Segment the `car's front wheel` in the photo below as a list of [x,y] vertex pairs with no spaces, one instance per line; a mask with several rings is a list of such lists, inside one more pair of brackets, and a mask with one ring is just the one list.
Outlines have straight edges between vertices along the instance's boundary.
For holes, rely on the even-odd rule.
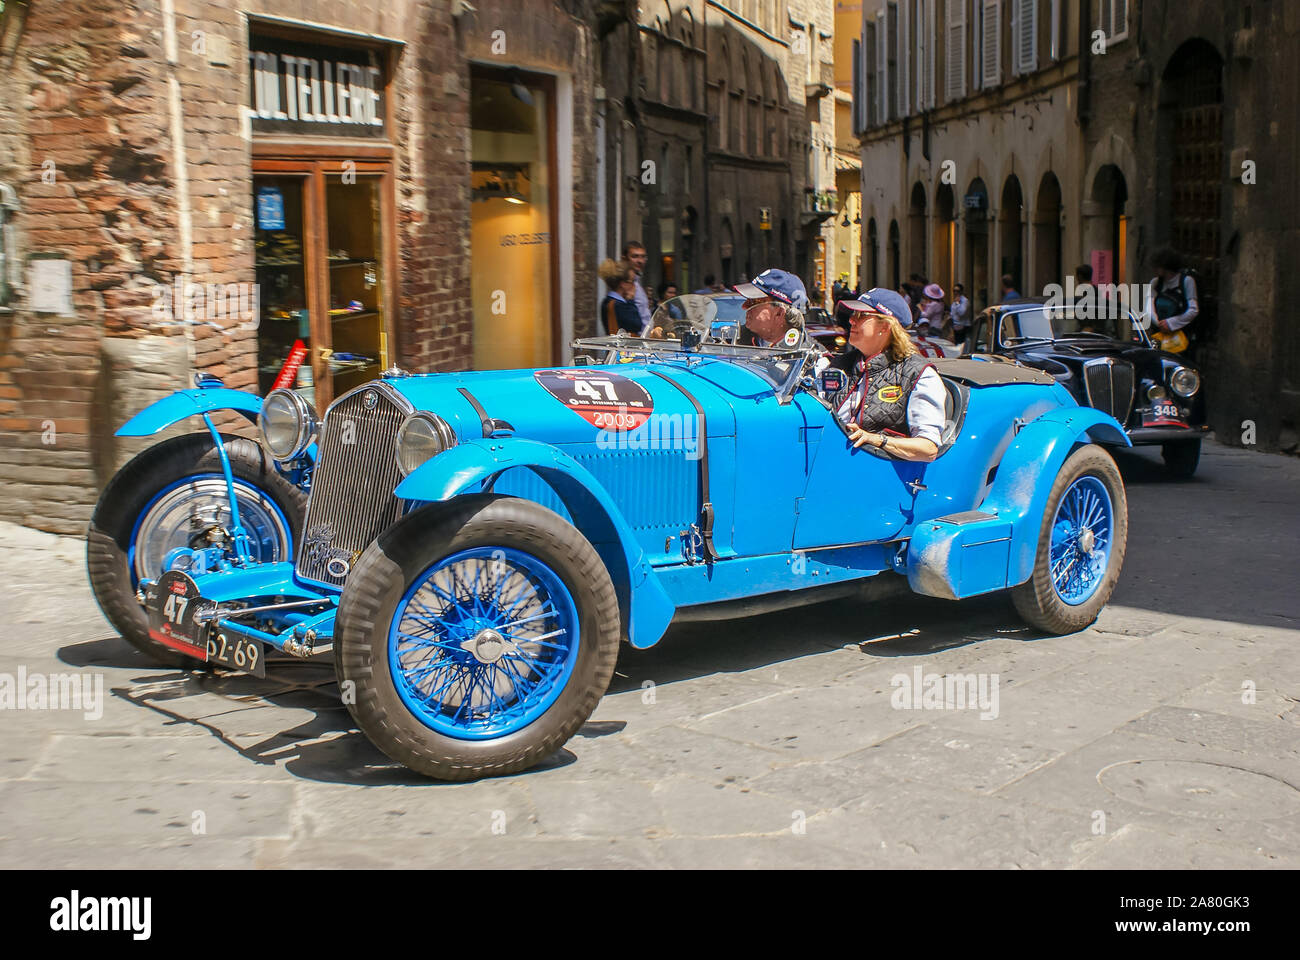
[[1201,451],[1201,440],[1167,442],[1162,445],[1162,457],[1169,475],[1175,479],[1190,479],[1196,472]]
[[589,717],[608,686],[619,651],[620,617],[616,593],[604,564],[586,537],[556,514],[531,501],[492,495],[473,495],[415,510],[384,533],[361,554],[345,585],[335,626],[336,669],[343,698],[361,729],[387,755],[418,772],[441,779],[458,780],[511,773],[536,764],[559,749]]
[[1061,635],[1076,632],[1091,624],[1109,599],[1122,569],[1127,537],[1127,502],[1121,475],[1109,454],[1096,445],[1085,445],[1072,453],[1059,471],[1049,495],[1042,522],[1032,577],[1010,591],[1016,608],[1025,621],[1051,634]]

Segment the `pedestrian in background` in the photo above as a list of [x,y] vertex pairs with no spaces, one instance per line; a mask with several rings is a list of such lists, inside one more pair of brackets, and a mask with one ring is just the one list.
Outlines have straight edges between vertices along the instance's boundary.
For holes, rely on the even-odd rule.
[[715,288],[716,281],[714,274],[707,274],[704,278],[702,287],[692,292],[695,294],[702,295],[706,295],[717,292]]
[[668,281],[661,285],[659,293],[659,303],[676,297],[680,294],[676,283],[672,281]]
[[951,327],[951,338],[953,342],[960,345],[965,342],[970,324],[970,303],[964,292],[964,285],[960,283],[954,283],[954,296],[949,312]]
[[1004,303],[1021,298],[1021,294],[1015,289],[1013,277],[1009,274],[1004,274],[1001,278],[1001,302]]
[[931,331],[936,332],[940,331],[943,325],[946,305],[944,301],[944,292],[938,284],[932,283],[923,287],[918,322],[927,322]]
[[635,273],[634,303],[642,321],[642,329],[648,333],[653,312],[648,294],[642,280],[647,261],[647,252],[645,246],[639,241],[631,240],[626,243],[623,252],[624,260],[630,263]]
[[616,261],[607,258],[598,268],[598,274],[605,283],[608,291],[599,308],[600,321],[605,333],[612,335],[623,329],[630,335],[639,336],[644,328],[634,301],[636,278],[635,270],[627,260]]

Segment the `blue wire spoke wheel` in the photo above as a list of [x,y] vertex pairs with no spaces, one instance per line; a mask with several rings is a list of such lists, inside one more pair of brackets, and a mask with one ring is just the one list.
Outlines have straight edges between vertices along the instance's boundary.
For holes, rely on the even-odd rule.
[[553,757],[592,714],[612,679],[623,631],[622,615],[611,572],[589,540],[568,520],[532,500],[478,492],[421,507],[403,516],[363,551],[344,584],[334,629],[335,667],[343,699],[360,730],[387,756],[424,775],[449,780],[467,780],[521,771]]
[[1092,624],[1109,599],[1121,574],[1127,539],[1127,501],[1122,476],[1110,455],[1097,444],[1085,444],[1070,454],[1053,480],[1040,523],[1033,572],[1027,581],[1011,588],[1011,598],[1024,621],[1050,634],[1061,635],[1077,632]]
[[1095,476],[1084,476],[1070,484],[1058,505],[1052,531],[1050,554],[1052,583],[1057,595],[1067,604],[1074,606],[1084,603],[1096,593],[1105,576],[1114,529],[1113,507],[1105,485]]
[[457,739],[491,739],[511,734],[533,723],[551,707],[571,677],[582,640],[575,598],[555,571],[538,557],[514,548],[484,546],[460,551],[442,559],[417,579],[401,600],[389,631],[388,655],[400,698],[420,721],[438,732]]

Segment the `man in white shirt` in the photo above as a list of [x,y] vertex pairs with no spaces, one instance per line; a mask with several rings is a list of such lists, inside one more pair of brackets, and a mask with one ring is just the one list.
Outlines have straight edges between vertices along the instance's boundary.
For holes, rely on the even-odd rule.
[[964,285],[956,282],[953,287],[954,298],[949,310],[953,337],[953,341],[959,345],[965,341],[970,325],[970,301],[964,294]]
[[652,312],[650,308],[649,298],[644,286],[642,277],[647,263],[647,252],[645,246],[638,241],[629,241],[624,248],[624,258],[630,262],[636,274],[635,291],[634,301],[642,321],[642,336],[646,335],[650,329]]
[[1181,257],[1170,248],[1163,248],[1151,256],[1156,273],[1148,289],[1147,313],[1162,333],[1170,333],[1183,329],[1199,315],[1199,307],[1195,279],[1184,270]]

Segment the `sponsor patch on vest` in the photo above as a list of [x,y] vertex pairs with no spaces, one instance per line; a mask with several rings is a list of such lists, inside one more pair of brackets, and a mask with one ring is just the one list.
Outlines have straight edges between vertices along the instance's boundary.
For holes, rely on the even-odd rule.
[[884,403],[895,403],[901,398],[903,391],[901,385],[888,385],[881,388],[877,393],[877,400]]

